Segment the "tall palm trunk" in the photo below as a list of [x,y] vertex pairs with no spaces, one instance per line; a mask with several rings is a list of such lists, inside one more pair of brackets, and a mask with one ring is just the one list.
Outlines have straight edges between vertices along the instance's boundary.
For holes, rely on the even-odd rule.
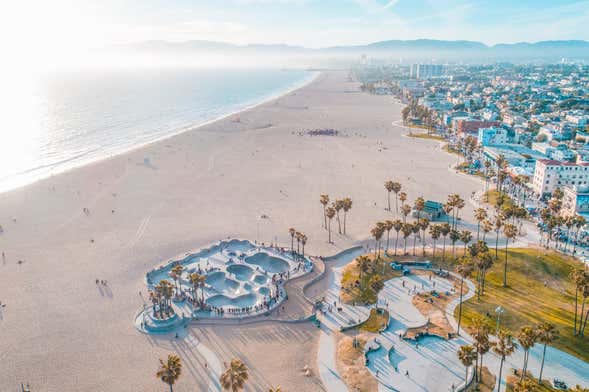
[[387,240],[386,244],[385,257],[388,253],[389,248],[390,234],[390,230],[387,230]]
[[343,230],[344,236],[346,233],[346,225],[347,217],[347,213],[344,209],[344,215],[343,222],[344,220]]
[[339,214],[339,210],[336,214],[336,218],[338,225],[338,233],[341,234],[342,234],[340,218]]
[[578,291],[578,286],[576,286],[575,293],[575,305],[574,324],[574,336],[578,335],[577,334],[577,323],[578,305],[578,295],[579,289]]
[[500,367],[498,377],[498,387],[497,392],[500,392],[501,386],[501,382],[502,370],[505,359],[505,356],[502,356],[501,359],[500,363]]
[[508,243],[509,239],[507,238],[506,237],[505,252],[504,270],[503,283],[503,287],[507,287],[507,275],[508,257]]
[[459,336],[460,332],[461,320],[462,309],[463,293],[463,289],[464,277],[461,278],[460,293],[459,309],[458,322],[457,333]]
[[388,191],[387,193],[388,199],[388,205],[387,210],[390,211],[391,211],[390,193],[392,192]]
[[497,229],[496,234],[496,241],[495,252],[496,250],[495,254],[497,260],[498,257],[498,244],[499,236],[499,232]]
[[[584,332],[586,327],[589,316],[589,310],[588,310],[585,316],[585,319],[582,326],[580,335],[583,336],[584,336]],[[582,315],[581,316],[582,318]]]
[[583,319],[584,315],[583,317],[584,312],[586,299],[584,298],[583,298],[580,315],[579,325],[578,330],[578,334],[582,336],[582,331]]
[[540,385],[542,382],[542,377],[544,364],[545,360],[545,357],[547,345],[545,342],[543,349],[543,351],[541,365],[539,376],[539,378],[538,380]]
[[328,243],[332,243],[331,238],[331,219],[329,219],[328,226]]
[[327,229],[327,220],[326,209],[326,205],[323,205],[323,209],[324,221],[324,228]]
[[395,248],[394,255],[397,256],[398,239],[399,237],[399,231],[397,231],[396,234],[395,244]]
[[444,236],[443,239],[443,249],[442,258],[444,262],[445,260],[445,254],[446,240],[446,236]]

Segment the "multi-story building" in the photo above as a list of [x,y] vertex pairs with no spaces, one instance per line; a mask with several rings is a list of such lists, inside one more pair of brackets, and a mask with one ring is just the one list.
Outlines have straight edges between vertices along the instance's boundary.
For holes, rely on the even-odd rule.
[[485,128],[497,127],[501,124],[496,121],[486,121],[478,119],[457,119],[455,122],[454,128],[456,132],[460,137],[464,137],[468,135],[478,136],[478,129]]
[[498,145],[502,145],[508,143],[508,134],[506,129],[500,128],[493,127],[489,128],[478,128],[478,143],[483,146]]
[[589,187],[579,187],[575,186],[571,187],[568,186],[563,188],[564,198],[563,196],[562,212],[563,216],[573,216],[579,214],[585,214],[589,212]]
[[428,79],[442,76],[443,72],[443,66],[438,64],[413,64],[410,69],[410,77],[417,79]]
[[589,163],[580,163],[578,164],[547,159],[541,159],[536,162],[532,184],[533,189],[536,194],[540,196],[547,194],[551,194],[556,188],[563,188],[566,186],[577,186],[579,187],[588,186],[589,182]]

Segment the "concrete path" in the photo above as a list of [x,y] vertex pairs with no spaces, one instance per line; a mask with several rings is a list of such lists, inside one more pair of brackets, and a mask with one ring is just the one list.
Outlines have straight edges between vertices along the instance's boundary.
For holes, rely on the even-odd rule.
[[323,384],[327,391],[348,391],[347,385],[345,383],[338,373],[336,365],[336,354],[337,350],[335,337],[332,335],[335,333],[326,327],[321,327],[319,342],[319,348],[317,358],[319,374]]
[[417,293],[428,291],[435,289],[441,292],[450,291],[453,285],[447,280],[436,277],[430,281],[425,275],[410,275],[387,281],[379,296],[379,303],[388,309],[391,317],[389,327],[376,339],[381,348],[368,354],[369,364],[368,368],[379,381],[379,390],[404,392],[419,391],[449,391],[463,382],[465,370],[456,357],[456,352],[461,344],[466,344],[465,340],[461,338],[448,341],[437,337],[421,338],[418,344],[401,339],[399,335],[404,333],[407,329],[425,325],[428,321],[412,303],[413,296]]

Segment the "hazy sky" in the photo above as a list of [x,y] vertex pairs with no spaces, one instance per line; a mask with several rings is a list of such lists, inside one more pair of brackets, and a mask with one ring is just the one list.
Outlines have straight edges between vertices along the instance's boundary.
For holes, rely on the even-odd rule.
[[9,29],[11,39],[35,49],[56,53],[73,49],[155,39],[176,41],[189,40],[213,40],[237,43],[282,43],[315,47],[349,44],[359,44],[382,40],[423,38],[476,40],[491,44],[499,42],[533,41],[553,39],[589,39],[589,1],[566,0],[275,0],[37,0],[20,0],[1,7],[11,7],[14,14],[3,27]]

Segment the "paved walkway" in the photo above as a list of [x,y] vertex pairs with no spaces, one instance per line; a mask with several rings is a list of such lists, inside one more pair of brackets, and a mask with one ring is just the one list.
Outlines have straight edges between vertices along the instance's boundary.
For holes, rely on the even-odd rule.
[[317,358],[317,362],[319,371],[319,375],[327,391],[346,391],[348,390],[347,386],[337,371],[336,362],[336,354],[337,350],[335,337],[333,336],[334,332],[324,326],[321,329],[319,341],[319,348]]
[[391,319],[387,329],[376,338],[381,348],[368,354],[369,364],[368,368],[379,381],[379,390],[407,392],[414,391],[449,391],[463,382],[465,370],[456,357],[456,352],[460,345],[467,343],[463,338],[453,339],[448,341],[438,337],[421,338],[417,344],[402,339],[398,336],[403,333],[409,328],[424,326],[428,321],[412,303],[412,298],[416,293],[428,291],[435,289],[441,292],[451,291],[452,285],[450,281],[436,277],[431,281],[424,275],[410,275],[387,281],[379,296],[379,303],[390,311]]

